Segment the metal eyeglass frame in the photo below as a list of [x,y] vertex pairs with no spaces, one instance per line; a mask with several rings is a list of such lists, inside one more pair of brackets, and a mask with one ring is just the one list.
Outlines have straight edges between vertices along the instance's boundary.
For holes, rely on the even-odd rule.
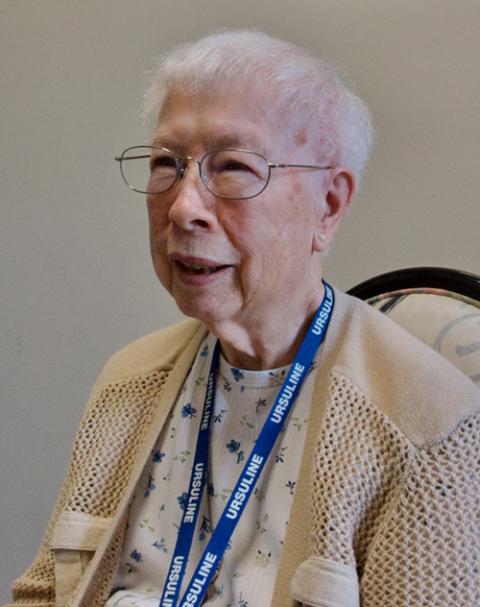
[[[148,194],[148,192],[134,187],[129,183],[125,176],[122,163],[130,159],[146,159],[151,157],[148,155],[132,156],[128,158],[124,158],[126,153],[136,149],[157,149],[167,152],[172,155],[176,165],[176,175],[175,179],[169,187],[161,192],[152,193],[152,195],[162,194],[167,192],[171,189],[183,178],[186,173],[187,167],[183,161],[192,161],[196,162],[198,166],[200,179],[205,188],[216,197],[231,200],[244,200],[256,197],[264,191],[270,182],[271,170],[277,168],[301,168],[321,170],[326,170],[334,168],[333,166],[326,166],[299,164],[273,163],[269,161],[260,153],[245,149],[239,148],[228,148],[220,150],[213,150],[205,154],[199,159],[189,156],[176,157],[170,149],[158,146],[138,145],[126,148],[120,155],[114,158],[120,163],[120,169],[122,177],[126,185],[133,191],[144,194]],[[263,187],[258,193],[250,196],[227,196],[218,194],[207,185],[204,174],[202,170],[202,165],[206,157],[219,152],[227,152],[230,151],[245,152],[259,156],[264,160],[268,168],[268,174]]]

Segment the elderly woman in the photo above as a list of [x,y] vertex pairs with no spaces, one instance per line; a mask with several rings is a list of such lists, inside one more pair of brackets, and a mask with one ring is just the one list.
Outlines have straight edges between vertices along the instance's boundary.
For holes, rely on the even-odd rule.
[[335,607],[480,605],[479,578],[479,392],[466,377],[387,319],[323,281],[322,260],[357,189],[372,140],[371,120],[363,103],[347,89],[330,66],[301,49],[257,32],[235,31],[211,35],[194,44],[179,47],[159,62],[145,101],[153,132],[150,145],[129,147],[119,158],[123,177],[131,189],[146,194],[153,264],[158,278],[190,320],[137,340],[112,357],[95,384],[75,442],[70,468],[37,559],[13,587],[14,605],[140,607],[152,606],[285,607],[298,604]]

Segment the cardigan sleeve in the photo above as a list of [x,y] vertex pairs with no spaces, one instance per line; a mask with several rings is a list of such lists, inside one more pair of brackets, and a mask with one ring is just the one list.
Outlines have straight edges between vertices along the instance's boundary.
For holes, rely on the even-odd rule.
[[169,374],[169,369],[157,369],[103,386],[99,391],[94,391],[88,403],[77,433],[67,474],[36,557],[26,572],[13,583],[12,590],[13,602],[3,607],[52,607],[66,603],[58,600],[60,595],[70,596],[87,566],[103,533],[114,515],[129,479],[136,455],[150,424]]
[[[391,420],[376,403],[346,376],[334,372],[329,390],[329,398],[318,437],[311,486],[312,509],[311,556],[299,566],[293,580],[305,604],[314,606],[324,599],[325,585],[320,586],[318,580],[334,566],[338,575],[329,577],[333,591],[343,596],[348,580],[357,573],[360,607],[458,607],[477,607],[480,603],[480,413],[460,418],[455,426],[436,441],[414,444]],[[352,576],[341,576],[347,570]],[[431,402],[433,418],[435,402]]]
[[[51,607],[68,602],[67,597],[86,567],[105,528],[114,515],[128,482],[136,456],[160,402],[160,398],[172,368],[180,354],[193,358],[206,331],[197,321],[190,319],[139,339],[113,355],[104,367],[93,388],[77,433],[67,474],[36,557],[25,573],[14,582],[12,588],[13,602],[3,607]],[[59,593],[67,598],[59,600]]]
[[[31,565],[12,585],[12,594],[13,602],[3,607],[56,607],[56,595],[55,554],[53,547],[55,531],[62,512],[70,500],[73,482],[72,467],[70,466],[45,531],[38,551]],[[77,554],[84,570],[93,551],[83,551]]]
[[480,604],[480,413],[462,421],[448,436],[438,443],[417,450],[410,462],[390,508],[369,546],[360,582],[362,607],[404,607],[408,605],[435,607],[473,607]]
[[96,383],[92,390],[74,442],[72,455],[67,473],[46,527],[37,553],[32,563],[22,575],[14,581],[11,588],[13,603],[6,604],[2,607],[33,607],[55,607],[56,598],[55,583],[55,559],[52,547],[52,540],[59,515],[71,503],[72,493],[75,482],[75,473],[73,463],[76,458],[76,450],[83,442],[82,435],[85,427],[98,401],[97,394],[101,399],[101,391],[97,389],[98,384],[102,383],[110,365],[110,360],[102,370]]

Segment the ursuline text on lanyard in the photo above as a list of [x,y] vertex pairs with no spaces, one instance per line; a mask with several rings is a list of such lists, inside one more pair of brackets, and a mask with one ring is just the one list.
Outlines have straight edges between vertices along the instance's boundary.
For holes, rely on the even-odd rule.
[[[330,286],[324,281],[325,292],[323,300],[312,321],[273,405],[218,522],[196,568],[191,580],[178,607],[192,607],[200,605],[231,537],[287,417],[308,374],[311,363],[318,348],[324,339],[330,320],[334,304],[334,294]],[[201,499],[207,478],[210,422],[215,400],[216,380],[219,362],[219,342],[217,341],[212,357],[204,405],[188,493],[188,499],[184,510],[173,557],[168,572],[159,607],[176,607],[192,543],[200,508]]]

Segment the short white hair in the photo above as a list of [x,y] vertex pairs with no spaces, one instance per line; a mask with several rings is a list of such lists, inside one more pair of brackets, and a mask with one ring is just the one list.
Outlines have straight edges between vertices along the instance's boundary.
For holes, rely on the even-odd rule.
[[363,101],[347,88],[332,64],[291,43],[273,38],[266,34],[255,30],[225,30],[208,35],[196,42],[181,45],[159,58],[151,75],[150,83],[144,97],[143,115],[147,128],[155,128],[164,98],[172,91],[196,94],[205,91],[226,92],[239,89],[256,87],[271,94],[272,104],[269,109],[284,121],[285,113],[292,119],[297,115],[307,120],[317,142],[318,155],[326,161],[335,160],[354,173],[358,186],[366,165],[373,140],[373,129],[371,115]]

